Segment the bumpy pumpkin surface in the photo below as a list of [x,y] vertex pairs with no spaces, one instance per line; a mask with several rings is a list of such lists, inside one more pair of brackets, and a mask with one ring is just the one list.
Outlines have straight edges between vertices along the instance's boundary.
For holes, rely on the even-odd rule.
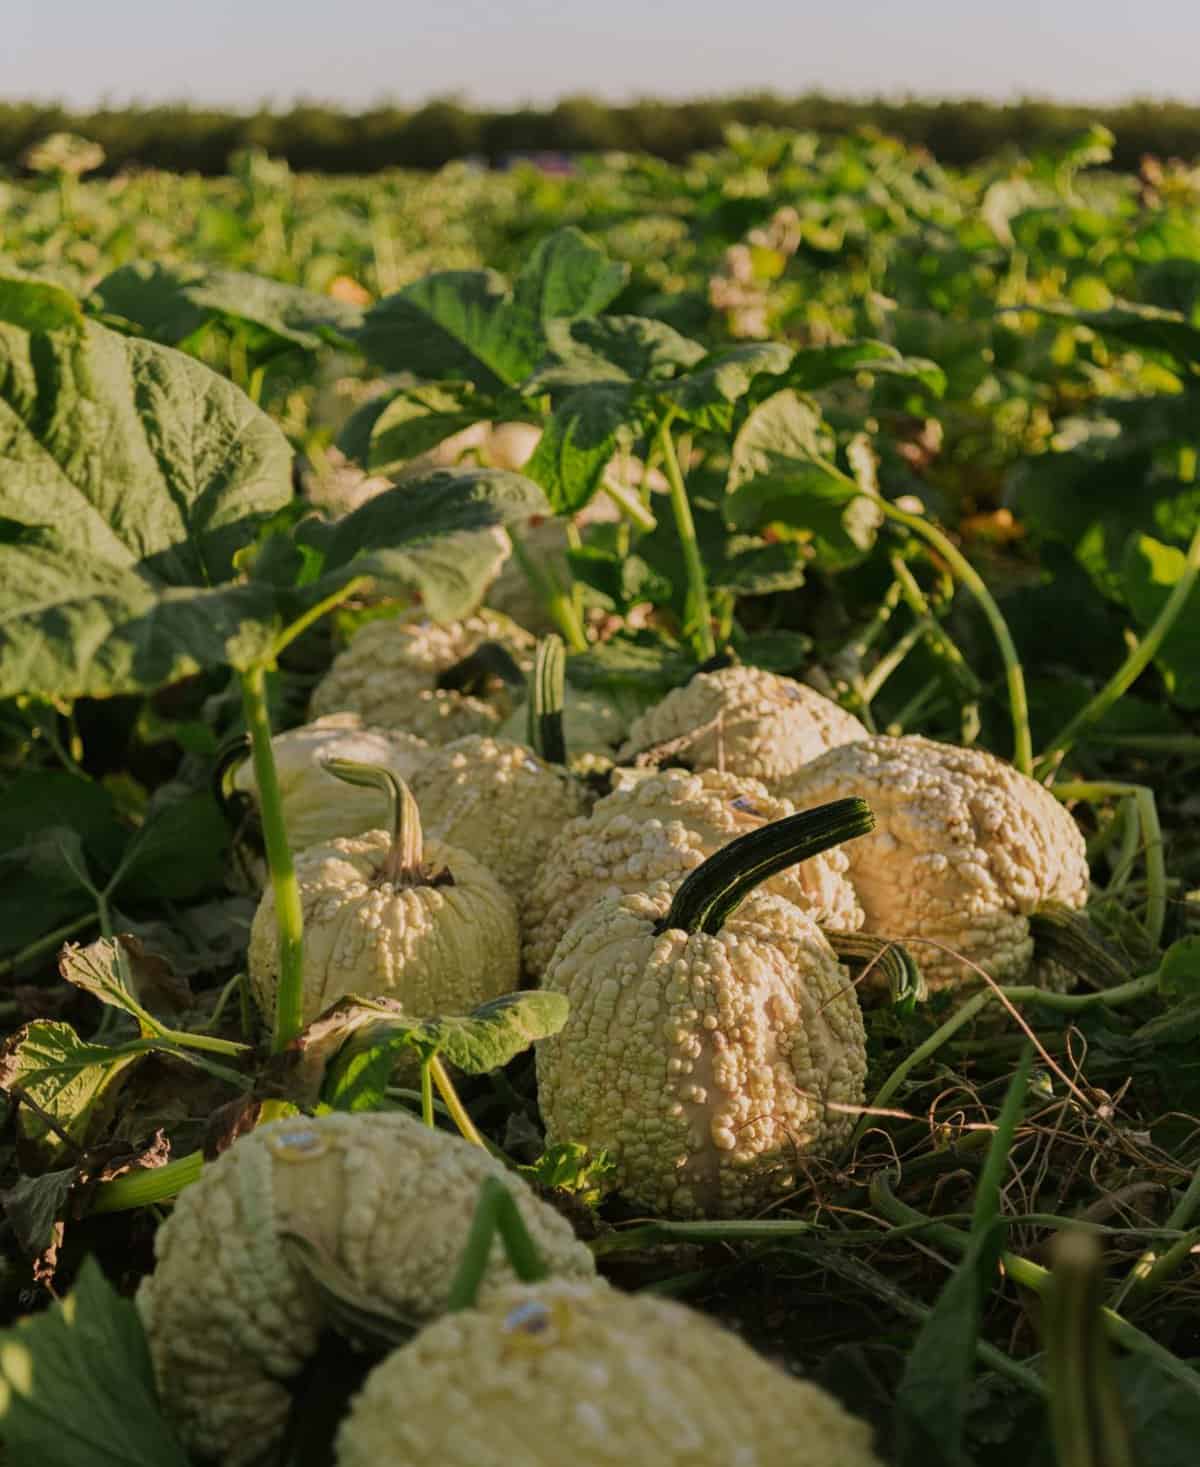
[[1064,970],[1035,964],[1028,916],[1040,902],[1051,899],[1079,908],[1086,902],[1089,878],[1084,837],[1069,812],[1042,786],[987,751],[943,744],[918,736],[876,736],[832,750],[797,773],[786,788],[799,808],[854,794],[867,799],[876,815],[876,831],[848,845],[849,872],[873,934],[914,940],[913,951],[931,987],[940,988],[983,981],[962,959],[981,967],[998,983],[1040,980],[1057,986],[1068,979]]
[[670,890],[663,883],[650,894],[602,897],[567,931],[555,951],[542,986],[566,994],[571,1008],[563,1031],[539,1045],[537,1067],[540,1104],[550,1143],[571,1140],[608,1153],[615,1164],[611,1185],[637,1203],[680,1216],[745,1216],[798,1185],[803,1157],[831,1154],[853,1126],[862,1099],[867,1057],[861,1009],[848,974],[811,918],[783,898],[756,891],[716,935],[655,928],[670,908]]
[[[306,1024],[341,996],[384,994],[399,1001],[413,1017],[465,1012],[520,985],[519,937],[515,903],[490,871],[466,852],[435,840],[425,843],[422,867],[428,879],[419,884],[393,883],[381,877],[381,867],[392,845],[392,834],[377,829],[354,838],[340,838],[298,853],[295,864],[304,920],[303,1017]],[[266,888],[252,924],[247,965],[255,998],[265,1016],[273,1015],[279,972],[279,942],[274,891]]]
[[337,1445],[337,1467],[562,1467],[777,1467],[882,1467],[871,1446],[871,1430],[822,1389],[789,1376],[729,1332],[678,1303],[647,1294],[631,1295],[555,1280],[531,1287],[505,1289],[482,1307],[445,1316],[374,1368],[341,1427]]
[[357,712],[369,725],[406,730],[436,745],[469,735],[493,731],[511,711],[512,701],[506,690],[484,698],[436,687],[437,678],[485,642],[500,642],[523,668],[530,663],[534,639],[508,619],[484,612],[460,622],[438,625],[427,622],[404,622],[388,617],[363,624],[317,686],[310,701],[310,716],[342,711]]
[[439,839],[467,851],[485,865],[514,897],[525,890],[550,841],[564,825],[583,810],[585,799],[582,787],[563,770],[545,763],[524,745],[497,738],[468,737],[432,753],[410,783],[426,828]]
[[[539,978],[566,929],[600,896],[644,891],[656,880],[678,881],[712,853],[735,838],[794,812],[790,802],[772,796],[759,781],[714,771],[669,770],[625,773],[625,783],[596,803],[590,814],[568,822],[549,846],[520,904],[524,958],[527,972]],[[782,871],[763,887],[790,900],[823,925],[839,931],[856,931],[864,917],[847,875],[847,855],[838,847]]]
[[[594,1275],[592,1256],[563,1218],[482,1149],[397,1112],[294,1118],[267,1124],[239,1139],[182,1194],[155,1238],[156,1266],[136,1295],[163,1405],[195,1458],[227,1467],[254,1467],[272,1461],[290,1406],[288,1385],[314,1351],[326,1314],[320,1297],[283,1238],[294,1231],[321,1250],[359,1292],[406,1318],[425,1320],[439,1313],[446,1303],[482,1183],[493,1176],[509,1187],[536,1244],[552,1270],[579,1279]],[[514,1279],[498,1241],[480,1292],[484,1298]]]
[[866,736],[867,731],[857,718],[803,683],[755,667],[735,666],[698,674],[635,721],[618,757],[624,762],[663,745],[678,746],[677,758],[692,769],[722,768],[732,773],[759,779],[775,793],[786,793],[781,785],[809,761],[833,747]]

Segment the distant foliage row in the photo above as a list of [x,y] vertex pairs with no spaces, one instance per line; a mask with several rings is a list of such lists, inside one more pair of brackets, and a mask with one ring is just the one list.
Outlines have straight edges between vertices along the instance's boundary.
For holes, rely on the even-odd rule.
[[241,114],[179,105],[81,112],[35,103],[0,104],[0,167],[15,167],[25,147],[49,133],[65,129],[93,139],[104,147],[107,172],[131,165],[214,174],[224,172],[230,152],[245,146],[261,146],[298,169],[334,173],[363,173],[391,167],[434,169],[453,159],[475,156],[497,165],[513,154],[549,152],[638,151],[675,161],[720,143],[723,128],[732,121],[837,133],[869,124],[928,150],[947,164],[970,164],[1008,146],[1026,152],[1053,148],[1096,121],[1110,127],[1117,137],[1114,164],[1133,171],[1144,154],[1190,159],[1200,155],[1200,107],[1171,102],[1136,101],[1106,110],[1030,99],[1006,105],[978,100],[853,101],[812,93],[793,99],[764,94],[677,103],[650,100],[612,107],[587,98],[567,99],[546,110],[478,111],[441,99],[412,111],[388,107],[354,114],[322,106],[299,105],[288,111]]

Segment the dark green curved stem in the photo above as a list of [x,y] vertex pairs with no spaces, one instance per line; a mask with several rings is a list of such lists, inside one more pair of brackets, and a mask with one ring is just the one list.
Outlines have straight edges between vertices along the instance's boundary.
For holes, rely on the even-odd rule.
[[881,975],[887,981],[892,1006],[909,1008],[927,997],[927,983],[913,954],[899,941],[861,932],[847,933],[822,928],[824,934],[839,959],[853,970],[856,982],[869,973]]
[[251,741],[248,734],[239,734],[225,741],[217,751],[215,764],[210,779],[211,791],[228,825],[236,829],[241,823],[243,812],[241,806],[242,795],[232,786],[232,778],[241,765],[252,757]]
[[272,1052],[281,1053],[302,1028],[303,1019],[303,914],[291,848],[286,834],[280,789],[273,755],[266,688],[266,668],[258,664],[240,674],[245,720],[251,743],[263,833],[275,901],[279,944],[279,975],[272,1038]]
[[668,912],[657,929],[716,934],[752,889],[779,871],[874,829],[875,819],[866,801],[856,797],[834,801],[771,823],[730,842],[687,876],[676,892]]
[[384,879],[394,885],[412,885],[420,882],[423,853],[423,834],[418,806],[407,784],[390,770],[383,767],[349,760],[331,758],[323,761],[323,768],[348,784],[378,789],[384,793],[388,802],[388,827],[392,834],[392,841],[380,871]]
[[545,762],[562,766],[568,761],[563,724],[563,714],[565,698],[565,651],[562,639],[554,633],[542,639],[537,648],[530,684],[528,707],[528,741],[535,751]]
[[490,1258],[494,1236],[499,1233],[512,1269],[522,1283],[536,1283],[548,1277],[548,1270],[528,1230],[510,1191],[499,1179],[493,1177],[486,1180],[481,1189],[467,1240],[447,1301],[446,1310],[452,1312],[474,1307]]
[[1059,1467],[1135,1467],[1131,1443],[1114,1374],[1108,1340],[1100,1325],[1102,1269],[1101,1249],[1095,1237],[1083,1231],[1060,1232],[1053,1241],[1053,1269],[1043,1308],[1045,1354],[1049,1387],[1049,1413]]
[[1112,987],[1124,983],[1130,976],[1129,969],[1106,944],[1099,932],[1083,912],[1056,901],[1046,901],[1035,908],[1028,919],[1036,956],[1049,958],[1069,968],[1099,988]]

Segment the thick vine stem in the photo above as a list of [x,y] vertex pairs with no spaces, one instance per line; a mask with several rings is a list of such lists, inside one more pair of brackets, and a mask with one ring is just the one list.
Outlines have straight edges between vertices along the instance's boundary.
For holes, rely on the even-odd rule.
[[667,414],[659,426],[658,441],[662,454],[664,471],[669,485],[671,506],[683,554],[693,615],[696,621],[696,648],[702,660],[712,657],[716,651],[706,574],[686,489],[671,433],[671,415]]
[[518,1279],[524,1283],[536,1283],[548,1277],[548,1270],[527,1228],[510,1191],[498,1178],[486,1179],[481,1189],[466,1243],[447,1299],[446,1312],[454,1312],[476,1306],[479,1288],[488,1267],[494,1237],[499,1232],[509,1262]]
[[138,1170],[101,1184],[95,1194],[89,1213],[108,1213],[134,1209],[168,1201],[200,1177],[204,1164],[202,1153],[197,1150],[161,1167]]
[[259,809],[276,908],[279,937],[279,977],[272,1037],[272,1053],[282,1052],[303,1027],[303,918],[300,894],[284,821],[281,796],[273,753],[266,689],[266,667],[258,664],[240,674],[245,720],[249,734],[259,798]]
[[1132,685],[1153,660],[1180,614],[1200,576],[1200,525],[1194,531],[1185,556],[1184,570],[1152,624],[1107,683],[1068,722],[1049,742],[1038,759],[1037,777],[1045,778],[1085,729],[1098,721]]
[[1013,765],[1027,776],[1033,772],[1033,756],[1027,695],[1022,664],[1007,624],[995,600],[983,579],[946,533],[921,516],[903,511],[888,500],[872,500],[887,517],[907,527],[928,543],[947,563],[956,577],[973,595],[990,626],[1004,665],[1014,737]]
[[1098,988],[1112,988],[1126,981],[1130,975],[1128,968],[1105,943],[1084,912],[1057,901],[1045,901],[1035,908],[1028,919],[1037,958],[1047,957],[1067,967]]
[[1049,1384],[1049,1413],[1060,1467],[1134,1467],[1132,1448],[1114,1374],[1106,1335],[1099,1325],[1102,1257],[1097,1238],[1083,1231],[1063,1231],[1054,1238],[1052,1247],[1053,1269],[1043,1311],[1045,1351]]
[[463,1104],[440,1058],[433,1054],[425,1062],[423,1067],[427,1069],[440,1095],[448,1113],[455,1123],[464,1139],[486,1150],[490,1149]]
[[778,872],[852,838],[869,833],[876,823],[867,801],[854,797],[834,801],[768,824],[727,844],[690,873],[677,889],[667,914],[658,925],[659,929],[716,934],[754,887]]
[[529,553],[517,531],[510,525],[506,529],[512,549],[514,558],[549,615],[561,632],[567,644],[573,652],[587,651],[588,645],[585,631],[572,598],[561,589],[550,567],[539,564]]
[[565,767],[567,755],[563,723],[565,696],[565,652],[562,639],[552,633],[539,642],[531,675],[528,708],[528,739],[535,752],[547,763]]
[[390,770],[383,767],[350,760],[330,758],[323,761],[323,768],[346,783],[382,790],[388,800],[388,825],[393,839],[379,872],[384,880],[395,886],[423,885],[425,878],[422,866],[424,845],[419,808],[407,784]]
[[887,980],[892,1006],[921,1002],[927,997],[927,984],[918,964],[911,952],[898,941],[860,932],[848,933],[822,929],[839,960],[848,965],[856,974],[856,983],[869,972],[879,971]]

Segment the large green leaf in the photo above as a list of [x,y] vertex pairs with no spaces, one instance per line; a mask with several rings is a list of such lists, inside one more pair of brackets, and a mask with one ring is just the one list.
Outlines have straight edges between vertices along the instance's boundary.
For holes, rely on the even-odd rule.
[[619,635],[582,653],[568,657],[566,672],[568,683],[581,689],[624,689],[644,694],[649,700],[658,697],[689,680],[698,665],[687,651],[661,643],[648,644],[635,642]]
[[40,1467],[188,1467],[188,1459],[158,1405],[151,1361],[135,1304],[119,1297],[91,1257],[83,1263],[73,1293],[44,1312],[0,1334],[0,1436],[11,1464],[38,1463]]
[[532,382],[538,387],[576,387],[595,382],[624,382],[666,380],[703,359],[707,354],[705,348],[660,320],[636,316],[607,316],[596,319],[557,320],[546,325],[546,342],[557,361],[539,369]]
[[630,273],[628,265],[610,260],[603,248],[576,227],[568,226],[556,231],[538,244],[522,268],[514,284],[514,304],[536,320],[543,323],[556,319],[592,316],[603,310],[622,290]]
[[610,261],[604,251],[579,230],[568,226],[542,241],[526,262],[512,289],[493,271],[443,271],[427,276],[379,302],[367,315],[357,336],[368,358],[389,371],[410,371],[425,379],[465,379],[486,392],[516,386],[529,377],[544,354],[544,331],[551,320],[593,315],[610,302],[624,285],[628,267]]
[[213,318],[249,322],[289,344],[314,352],[327,342],[348,345],[364,316],[359,306],[251,273],[191,265],[139,262],[118,268],[96,286],[93,298],[100,310],[136,325],[147,336],[170,345],[180,344]]
[[730,536],[721,560],[713,566],[709,581],[712,587],[743,596],[758,596],[799,587],[804,583],[808,554],[802,545],[793,540],[782,540],[769,544],[757,537],[745,535]]
[[660,389],[660,396],[688,421],[698,427],[726,432],[732,427],[735,404],[749,391],[756,377],[763,375],[778,375],[787,371],[794,354],[791,348],[776,342],[761,342],[725,349],[705,359],[691,371]]
[[364,465],[371,473],[395,473],[410,460],[429,451],[449,437],[475,424],[480,418],[479,408],[471,406],[469,395],[434,384],[426,384],[399,391],[372,422]]
[[[1184,552],[1146,535],[1131,538],[1124,557],[1123,582],[1133,613],[1145,629],[1155,620],[1184,574],[1186,563]],[[1174,702],[1184,709],[1200,708],[1200,581],[1194,585],[1154,659]]]
[[107,562],[46,537],[39,541],[2,544],[4,526],[0,522],[0,697],[26,693],[47,697],[101,697],[153,688],[219,664],[244,666],[269,652],[277,626],[272,625],[276,599],[268,586],[230,585],[201,589],[158,581],[148,572]]
[[83,316],[79,302],[63,286],[19,274],[9,274],[7,267],[0,277],[0,321],[31,331],[76,330],[82,328]]
[[532,372],[543,352],[539,319],[524,305],[517,305],[502,277],[491,271],[447,271],[432,274],[379,301],[366,315],[359,336],[361,347],[371,361],[388,371],[410,371],[425,379],[465,379],[487,392],[518,384]]
[[489,577],[509,552],[499,533],[504,525],[549,512],[544,494],[530,479],[513,472],[491,469],[440,470],[374,497],[347,516],[335,521],[307,520],[295,528],[296,540],[320,556],[321,574],[306,590],[309,597],[317,600],[356,576],[369,575],[384,589],[418,594],[432,618],[445,621],[464,615],[476,605]]
[[984,1303],[993,1287],[1005,1231],[1003,1222],[995,1222],[973,1235],[965,1255],[944,1285],[910,1352],[896,1398],[897,1467],[971,1467],[963,1442]]
[[936,396],[941,396],[946,386],[945,374],[936,363],[924,358],[907,357],[887,343],[866,339],[841,344],[803,349],[796,352],[785,375],[787,385],[805,391],[816,390],[842,378],[865,371],[877,374],[911,377]]
[[818,562],[827,568],[836,569],[857,562],[872,546],[884,516],[876,503],[824,456],[829,452],[818,411],[789,388],[774,394],[751,411],[735,439],[731,456],[725,512],[732,523],[744,529],[760,529],[772,524],[790,526],[810,547]]
[[544,487],[551,507],[556,514],[571,514],[585,506],[599,489],[606,467],[616,450],[620,429],[636,424],[633,387],[611,380],[578,388],[561,403],[552,415],[524,472]]
[[440,1056],[465,1073],[481,1074],[500,1069],[539,1040],[559,1032],[567,1020],[568,1002],[563,995],[537,990],[506,994],[482,1005],[467,1015],[443,1015],[423,1020],[407,1019],[397,1005],[368,1000],[342,1000],[347,1039],[327,1068],[321,1099],[336,1109],[355,1111],[377,1108],[399,1061]]
[[27,693],[49,697],[109,694],[154,686],[216,663],[244,660],[267,645],[271,604],[256,587],[219,587],[231,573],[233,553],[252,539],[261,520],[291,499],[291,454],[283,435],[237,388],[188,357],[152,343],[124,338],[90,322],[83,330],[33,335],[13,327],[0,327],[0,696]]

